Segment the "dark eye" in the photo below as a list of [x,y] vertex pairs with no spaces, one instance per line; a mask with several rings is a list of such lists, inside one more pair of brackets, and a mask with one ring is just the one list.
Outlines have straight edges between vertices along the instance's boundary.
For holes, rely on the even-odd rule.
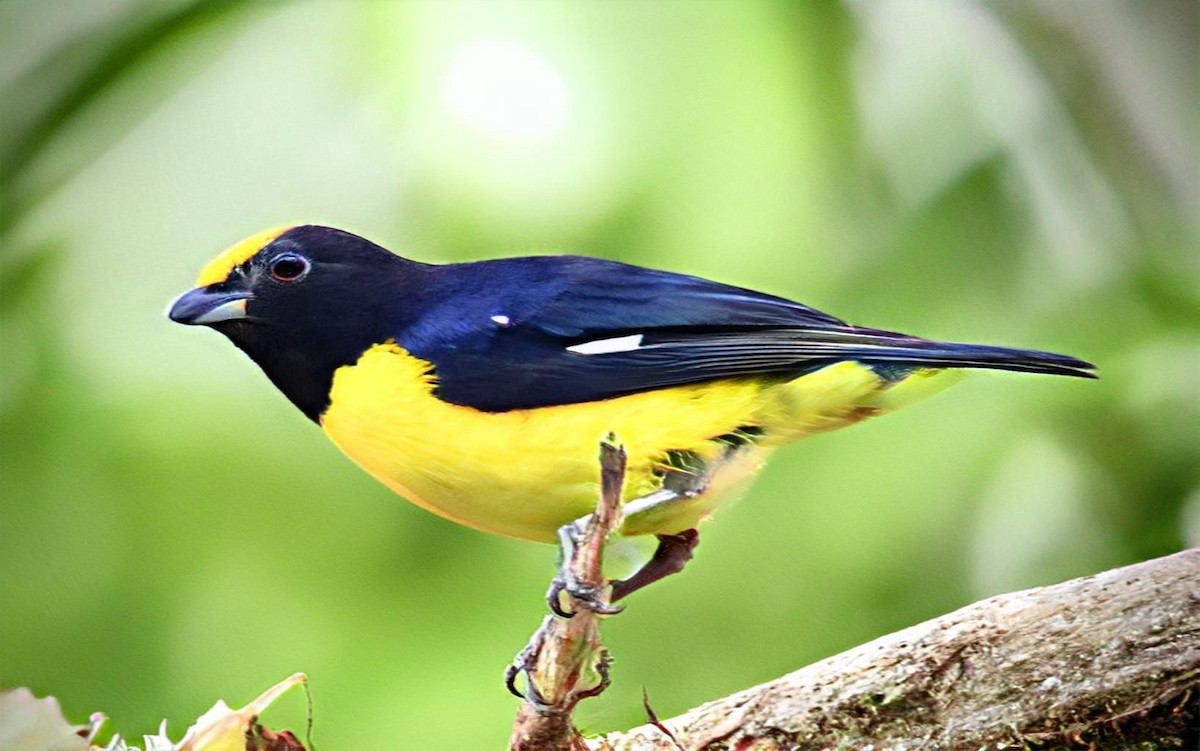
[[270,266],[270,273],[275,280],[282,282],[290,282],[295,281],[304,275],[309,270],[309,264],[307,260],[297,255],[291,254],[284,254],[272,259]]

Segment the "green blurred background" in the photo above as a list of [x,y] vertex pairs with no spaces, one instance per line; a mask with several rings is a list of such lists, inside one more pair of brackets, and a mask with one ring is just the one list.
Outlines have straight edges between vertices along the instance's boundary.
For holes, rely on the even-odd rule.
[[[799,299],[858,323],[940,338],[1055,349],[1098,362],[1101,382],[987,373],[902,413],[781,450],[745,502],[707,525],[697,560],[685,574],[638,595],[604,630],[616,660],[614,688],[582,712],[588,730],[613,729],[642,722],[642,687],[663,717],[996,592],[1052,582],[1200,544],[1198,278],[1198,6],[1193,2],[738,2],[156,2],[8,0],[0,5],[2,163],[0,681],[58,695],[72,720],[102,709],[127,736],[151,731],[165,714],[176,734],[220,696],[237,705],[297,669],[312,677],[317,744],[334,748],[497,748],[505,741],[516,704],[501,687],[501,669],[539,621],[555,551],[458,527],[400,501],[353,466],[219,335],[170,325],[162,311],[219,249],[261,228],[300,221],[338,225],[423,261],[456,261],[526,253],[577,252],[688,272]],[[291,700],[267,721],[302,726],[303,701]]]

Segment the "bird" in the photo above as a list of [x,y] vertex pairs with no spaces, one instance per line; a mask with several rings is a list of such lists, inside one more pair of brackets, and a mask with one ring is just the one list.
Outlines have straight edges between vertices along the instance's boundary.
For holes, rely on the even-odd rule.
[[596,446],[605,435],[616,435],[627,453],[621,538],[657,541],[657,548],[632,575],[612,581],[611,602],[681,569],[698,543],[698,524],[739,495],[776,447],[894,410],[954,382],[965,368],[1096,378],[1095,365],[1074,357],[1036,350],[937,341],[856,325],[789,299],[692,276],[585,256],[544,255],[437,265],[406,259],[358,235],[323,225],[294,225],[267,230],[236,243],[202,269],[194,288],[178,297],[167,311],[171,321],[213,328],[246,354],[278,389],[348,457],[401,497],[446,518],[486,532],[553,543],[562,528],[592,511],[600,488]]

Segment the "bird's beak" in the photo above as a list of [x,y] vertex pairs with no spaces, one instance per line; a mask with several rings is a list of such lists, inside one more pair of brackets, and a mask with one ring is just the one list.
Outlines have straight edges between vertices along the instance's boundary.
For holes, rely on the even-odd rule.
[[253,296],[249,291],[233,289],[218,289],[213,286],[193,289],[185,293],[172,303],[167,315],[172,321],[188,325],[211,325],[217,323],[245,319],[247,303]]

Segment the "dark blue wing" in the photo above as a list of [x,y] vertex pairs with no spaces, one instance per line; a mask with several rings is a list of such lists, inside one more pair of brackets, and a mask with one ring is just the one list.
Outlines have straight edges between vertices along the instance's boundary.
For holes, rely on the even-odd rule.
[[589,258],[555,256],[501,260],[439,267],[422,293],[422,318],[396,338],[409,352],[435,364],[440,399],[490,412],[591,401],[653,389],[725,378],[775,374],[794,376],[846,358],[892,366],[986,367],[1086,375],[1087,364],[1073,358],[1023,350],[939,343],[877,330],[856,328],[824,313],[792,301],[693,277]]

